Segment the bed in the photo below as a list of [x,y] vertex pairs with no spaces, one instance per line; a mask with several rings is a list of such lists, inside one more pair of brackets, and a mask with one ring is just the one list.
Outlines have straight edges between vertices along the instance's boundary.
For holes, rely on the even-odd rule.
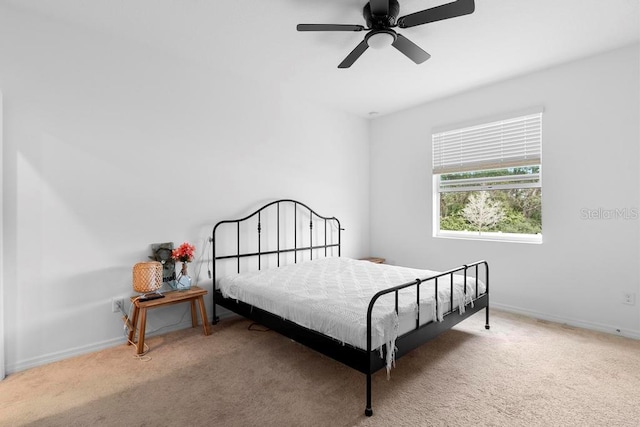
[[218,323],[217,305],[261,324],[365,374],[366,378],[365,415],[372,416],[371,377],[378,370],[387,368],[387,376],[398,358],[481,310],[485,309],[486,321],[485,327],[489,330],[489,269],[486,261],[478,261],[441,272],[381,264],[341,257],[342,229],[338,218],[320,215],[303,203],[288,198],[267,203],[245,217],[217,222],[212,233],[214,291],[213,296],[213,324]]

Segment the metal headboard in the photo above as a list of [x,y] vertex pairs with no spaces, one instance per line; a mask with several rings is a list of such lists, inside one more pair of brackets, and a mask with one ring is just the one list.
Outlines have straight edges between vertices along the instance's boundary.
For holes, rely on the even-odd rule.
[[[324,249],[324,256],[327,257],[330,248],[337,248],[339,257],[341,253],[341,229],[339,220],[335,217],[326,217],[319,214],[302,202],[289,199],[282,199],[268,203],[245,217],[238,219],[220,221],[214,226],[212,236],[213,268],[214,291],[216,280],[216,261],[236,259],[237,263],[237,272],[240,273],[240,262],[241,258],[257,257],[259,271],[262,267],[262,256],[275,255],[277,258],[277,266],[281,265],[281,254],[293,253],[294,263],[298,263],[298,253],[302,251],[308,251],[312,260],[315,251]],[[276,209],[276,222],[277,226],[276,235],[276,249],[263,250],[262,243],[262,216],[268,208]],[[222,225],[236,225],[235,247],[235,253],[222,255],[218,255],[216,251],[216,234]],[[257,247],[246,251],[241,250],[240,239],[240,227],[242,223],[257,216]],[[281,209],[288,206],[292,207],[293,215],[293,247],[282,247],[281,237],[284,232],[281,228]],[[309,243],[299,245],[298,232],[298,215],[308,215],[309,221]],[[324,230],[324,238],[322,242],[314,241],[314,225],[323,224]],[[337,230],[337,244],[327,239],[333,235],[328,235],[329,231],[334,234]]]

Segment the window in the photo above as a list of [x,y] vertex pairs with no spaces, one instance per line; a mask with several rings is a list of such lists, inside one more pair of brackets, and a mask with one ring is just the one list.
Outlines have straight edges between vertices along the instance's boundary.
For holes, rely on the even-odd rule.
[[541,197],[542,186],[541,153],[542,131],[542,109],[538,109],[525,115],[477,125],[434,133],[432,137],[433,145],[434,207],[434,235],[440,237],[517,241],[538,243],[542,241]]

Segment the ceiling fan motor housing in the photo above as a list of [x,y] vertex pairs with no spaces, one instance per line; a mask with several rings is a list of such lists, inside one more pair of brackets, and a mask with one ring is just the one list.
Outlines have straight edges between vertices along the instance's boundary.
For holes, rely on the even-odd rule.
[[368,3],[364,6],[363,13],[364,18],[368,28],[375,29],[385,29],[395,25],[398,14],[399,14],[400,8],[399,4],[397,0],[390,0],[389,5],[389,14],[381,16],[373,15],[371,11],[370,3]]

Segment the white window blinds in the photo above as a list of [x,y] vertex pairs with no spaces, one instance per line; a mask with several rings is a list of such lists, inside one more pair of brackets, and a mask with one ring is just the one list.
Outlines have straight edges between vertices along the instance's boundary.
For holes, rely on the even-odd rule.
[[535,165],[541,163],[542,117],[542,112],[519,117],[458,129],[433,134],[433,174],[443,174]]

